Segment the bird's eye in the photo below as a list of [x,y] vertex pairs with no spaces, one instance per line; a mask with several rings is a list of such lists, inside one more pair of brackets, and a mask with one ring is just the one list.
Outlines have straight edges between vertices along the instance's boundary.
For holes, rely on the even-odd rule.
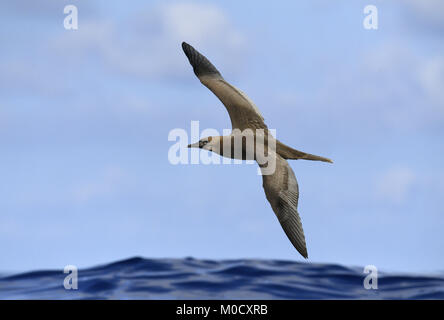
[[209,142],[204,140],[202,141],[200,141],[200,148],[201,148],[207,144]]

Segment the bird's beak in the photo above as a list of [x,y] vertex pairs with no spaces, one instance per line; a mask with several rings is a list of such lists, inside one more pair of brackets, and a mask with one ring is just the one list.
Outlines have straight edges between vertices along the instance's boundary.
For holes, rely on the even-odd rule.
[[190,144],[186,147],[191,148],[199,148],[199,141],[193,144]]

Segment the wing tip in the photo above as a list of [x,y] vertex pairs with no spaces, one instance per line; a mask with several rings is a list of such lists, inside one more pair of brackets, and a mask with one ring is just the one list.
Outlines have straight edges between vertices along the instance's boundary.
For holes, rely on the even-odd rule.
[[294,245],[295,248],[298,252],[304,259],[308,259],[308,254],[307,249],[304,243],[304,247]]
[[182,48],[186,55],[188,56],[188,52],[190,52],[192,47],[187,43],[186,42],[182,42]]
[[190,63],[194,68],[193,62],[194,64],[195,59],[194,54],[195,50],[192,46],[185,42],[182,42],[182,48]]
[[199,77],[203,75],[210,75],[214,76],[221,77],[220,72],[216,68],[207,58],[197,51],[194,47],[187,43],[188,42],[182,41],[182,48],[189,61],[193,68],[194,73]]

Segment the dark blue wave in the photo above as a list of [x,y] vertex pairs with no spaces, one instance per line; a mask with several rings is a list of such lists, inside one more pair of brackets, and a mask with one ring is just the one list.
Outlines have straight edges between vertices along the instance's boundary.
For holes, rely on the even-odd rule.
[[62,284],[66,274],[61,270],[45,270],[9,275],[0,275],[0,299],[444,299],[444,275],[414,275],[379,273],[377,290],[368,290],[363,287],[365,275],[362,268],[351,268],[330,264],[318,264],[271,260],[226,260],[220,261],[191,259],[146,259],[137,257],[87,269],[81,269],[78,273],[78,290],[66,290]]

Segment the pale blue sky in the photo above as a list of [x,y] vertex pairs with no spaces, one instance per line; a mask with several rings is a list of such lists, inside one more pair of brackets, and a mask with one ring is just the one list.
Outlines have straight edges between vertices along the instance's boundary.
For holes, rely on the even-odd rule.
[[[311,262],[326,262],[357,265],[373,264],[382,269],[405,271],[443,271],[444,183],[444,6],[442,1],[287,1],[276,4],[254,1],[135,1],[130,4],[119,1],[2,1],[0,4],[0,245],[0,271],[59,268],[69,264],[84,267],[137,255],[148,257],[267,258],[303,260],[288,241],[265,198],[261,180],[254,165],[185,165],[172,166],[168,161],[168,133],[175,128],[189,129],[191,120],[200,120],[200,128],[230,129],[229,117],[221,103],[196,79],[179,44],[189,42],[212,60],[227,80],[246,92],[261,110],[269,127],[277,130],[277,138],[298,149],[334,159],[334,165],[305,161],[290,162],[300,185],[299,211],[303,222]],[[79,30],[71,31],[63,29],[64,4],[77,4],[79,13]],[[369,3],[378,6],[379,30],[363,29],[363,8]]]

